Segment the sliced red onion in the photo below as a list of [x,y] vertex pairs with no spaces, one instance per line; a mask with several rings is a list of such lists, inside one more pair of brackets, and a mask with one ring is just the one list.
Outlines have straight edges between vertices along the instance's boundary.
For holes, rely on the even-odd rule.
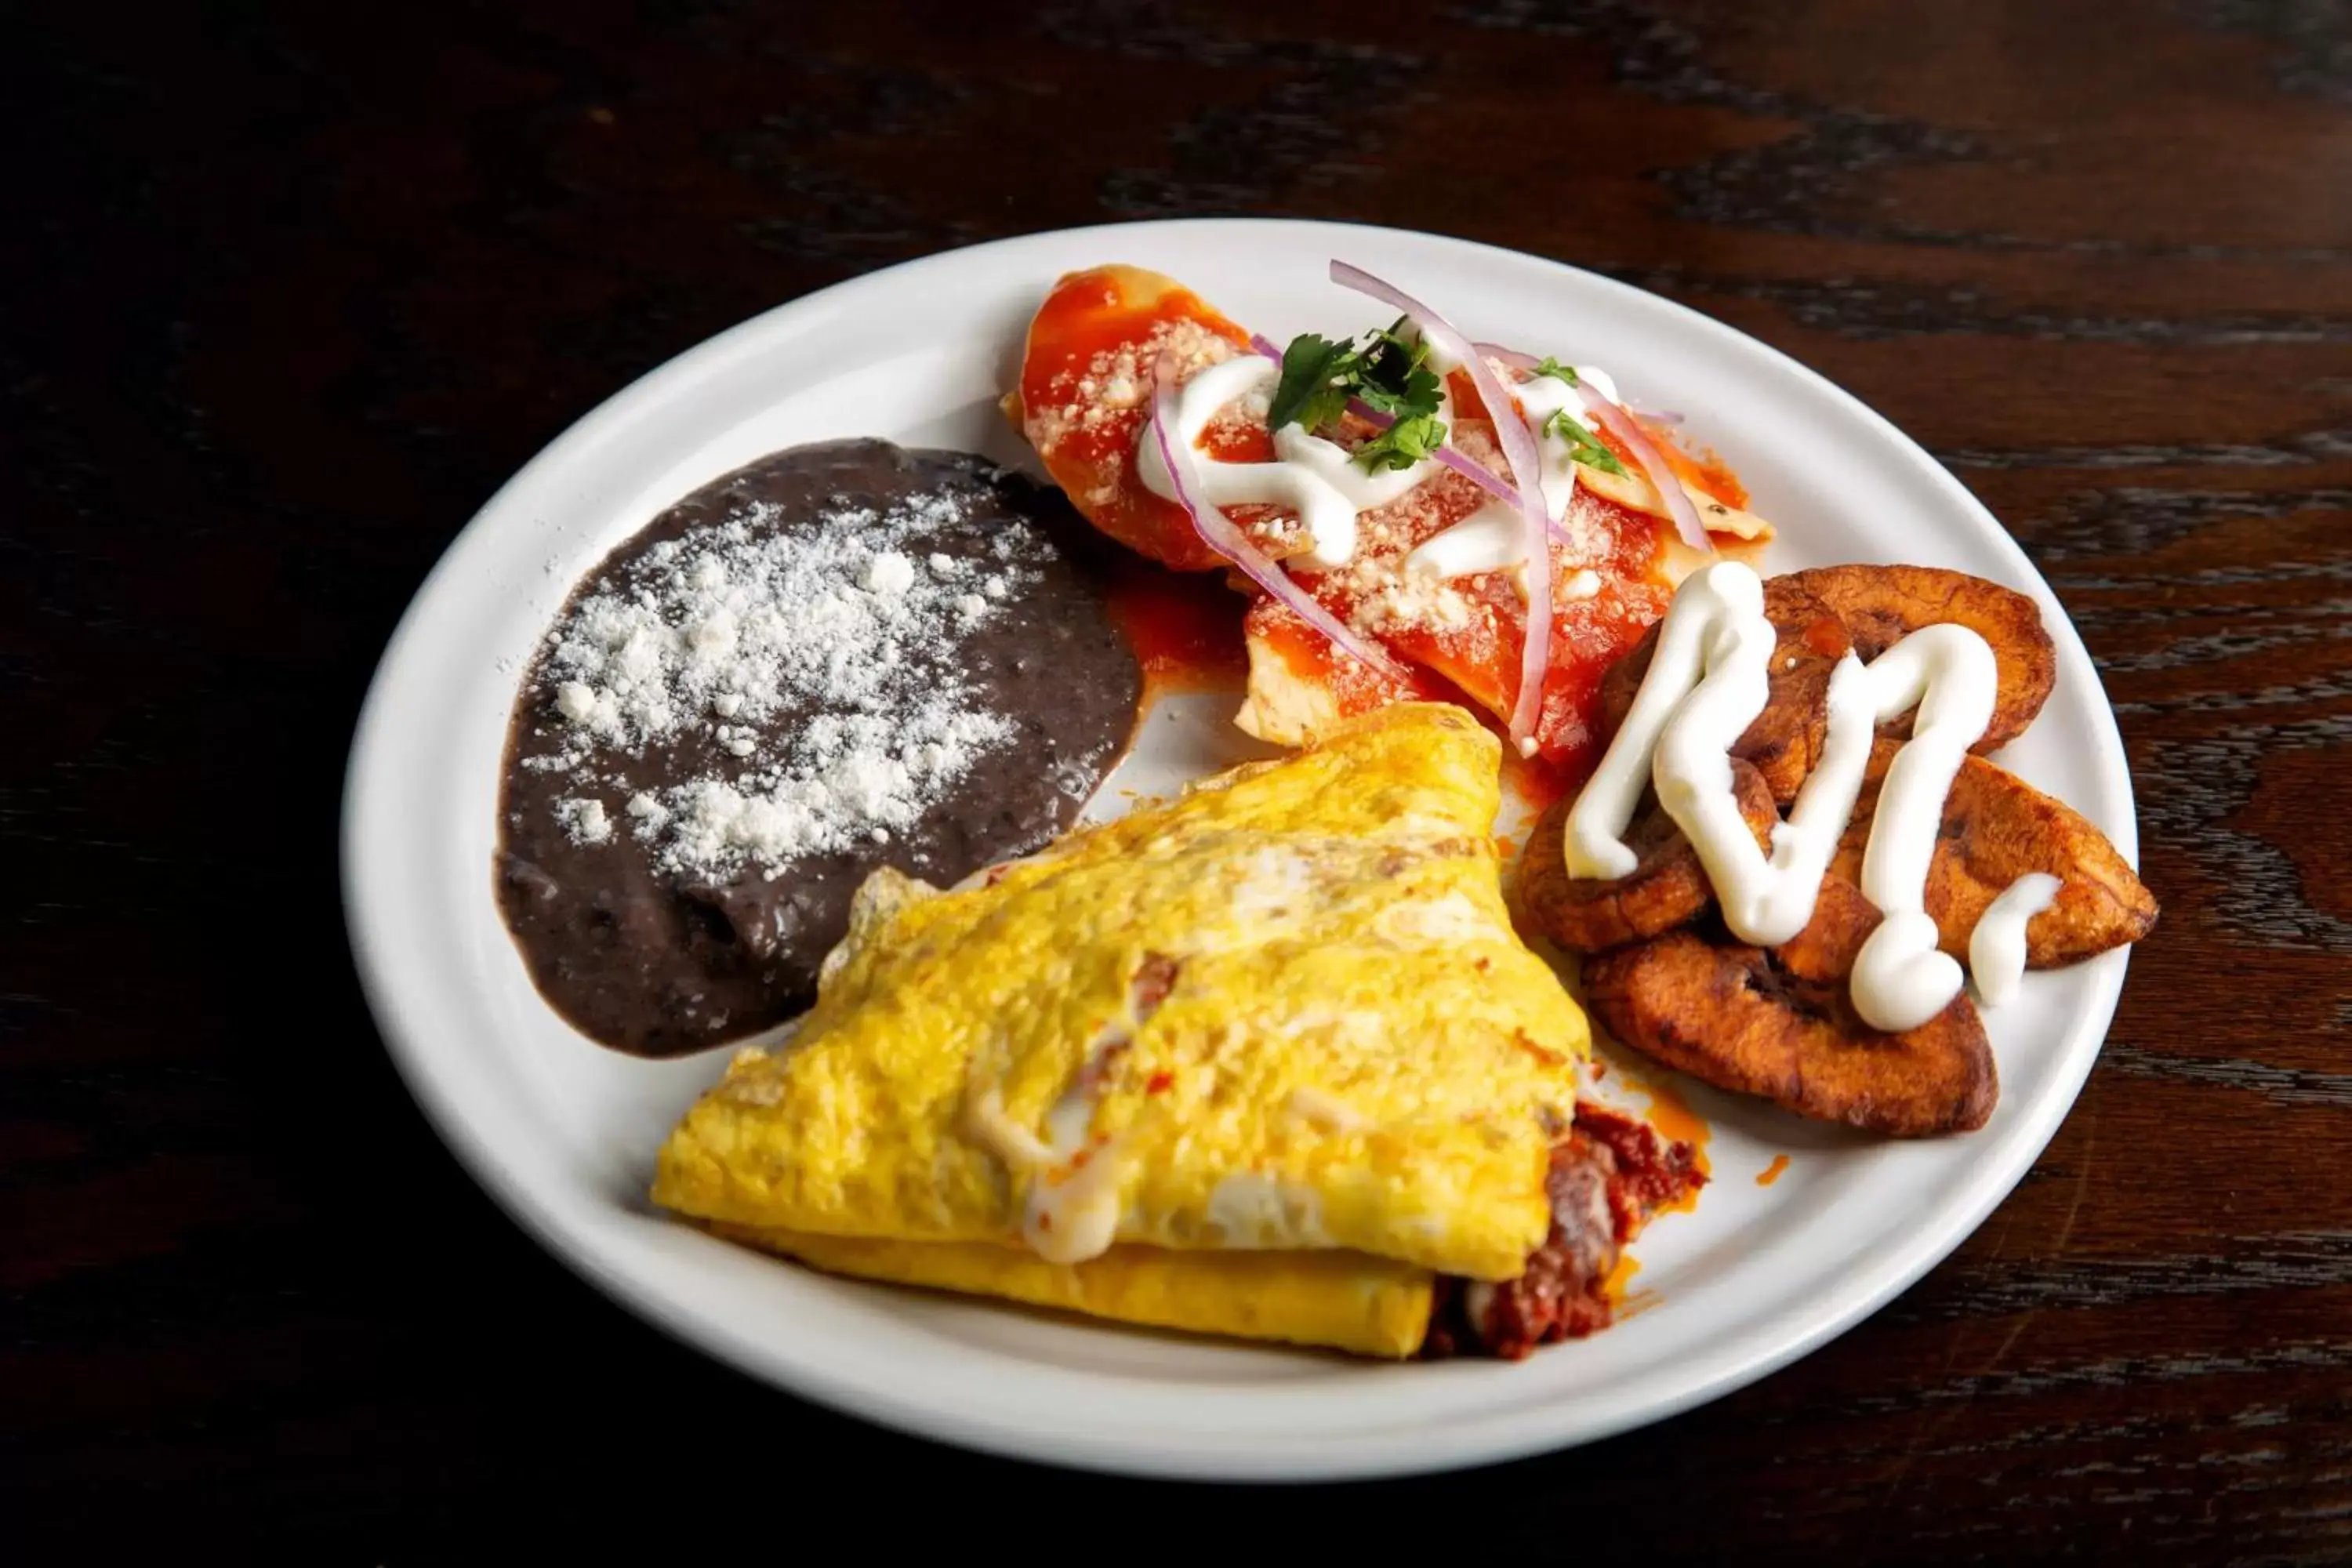
[[[1492,496],[1517,510],[1523,506],[1517,490],[1501,478],[1450,445],[1441,444],[1432,454],[1434,459],[1475,483]],[[1362,401],[1352,397],[1347,405],[1348,411],[1379,429],[1388,429],[1395,421],[1395,416],[1378,410]],[[1260,352],[1279,358],[1266,340],[1254,336],[1253,342]],[[1564,530],[1554,524],[1553,535],[1565,541],[1567,537]]]
[[1298,585],[1275,561],[1264,554],[1220,509],[1198,498],[1202,488],[1190,445],[1176,436],[1176,380],[1172,361],[1163,358],[1156,366],[1152,429],[1179,503],[1205,543],[1344,651],[1384,675],[1402,681],[1406,673],[1382,651],[1362,638]]
[[1671,426],[1681,426],[1685,420],[1685,416],[1677,410],[1628,409],[1642,419]]
[[[1632,416],[1580,379],[1576,389],[1587,408],[1634,455],[1666,508],[1685,544],[1710,554],[1715,550],[1695,507],[1661,453]],[[1539,363],[1532,356],[1491,342],[1473,345],[1480,353],[1532,374]],[[1657,416],[1669,423],[1680,423],[1681,415]]]
[[[1475,483],[1491,496],[1517,510],[1524,507],[1518,491],[1490,469],[1451,445],[1441,444],[1432,452],[1433,458]],[[1378,428],[1384,429],[1394,423],[1394,417],[1373,408],[1359,400],[1350,399],[1348,410]],[[1551,537],[1565,544],[1574,541],[1563,523],[1547,519],[1547,526]]]
[[1510,733],[1525,752],[1532,749],[1543,711],[1543,687],[1549,668],[1552,623],[1552,570],[1549,522],[1540,489],[1540,458],[1524,421],[1513,416],[1513,399],[1470,342],[1450,323],[1413,298],[1360,268],[1334,258],[1329,270],[1334,282],[1381,300],[1411,318],[1448,356],[1463,363],[1493,418],[1517,493],[1524,527],[1528,616],[1523,642],[1520,688],[1510,721]]
[[[1450,446],[1441,446],[1433,453],[1436,460],[1472,481],[1497,500],[1517,510],[1524,510],[1524,503],[1517,490],[1491,471]],[[1547,527],[1565,542],[1567,536],[1564,530],[1551,523],[1547,517]]]
[[1581,382],[1577,388],[1588,410],[1634,455],[1665,504],[1685,543],[1702,552],[1712,553],[1715,549],[1690,498],[1659,450],[1630,415]]
[[[1434,459],[1473,481],[1495,498],[1517,510],[1523,508],[1517,489],[1492,471],[1449,445],[1441,445],[1433,453]],[[1349,412],[1379,429],[1386,429],[1394,423],[1394,416],[1376,410],[1360,399],[1350,399],[1347,406]],[[1258,353],[1279,361],[1283,355],[1264,337],[1253,334],[1252,344]],[[1565,542],[1569,540],[1565,529],[1557,524],[1550,524],[1552,535]]]
[[1281,363],[1285,356],[1283,351],[1262,334],[1252,333],[1249,340],[1250,347],[1259,355]]
[[1481,342],[1471,345],[1481,358],[1498,361],[1515,369],[1532,374],[1540,363],[1536,357],[1496,343]]

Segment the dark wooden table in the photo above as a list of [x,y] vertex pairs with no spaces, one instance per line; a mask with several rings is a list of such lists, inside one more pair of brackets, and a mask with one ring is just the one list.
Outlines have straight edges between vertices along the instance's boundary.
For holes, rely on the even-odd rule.
[[[544,1],[425,13],[411,5],[42,6],[0,37],[7,176],[0,280],[0,1536],[37,1562],[284,1551],[318,1563],[435,1561],[505,1536],[608,1546],[628,1526],[685,1533],[736,1504],[805,1523],[886,1471],[937,1541],[1073,1545],[1051,1509],[1116,1502],[1126,1531],[1297,1525],[1328,1550],[1355,1528],[1442,1527],[1452,1545],[1914,1561],[2135,1555],[2273,1563],[2352,1559],[2352,12],[2339,0],[1352,4],[765,6],[730,0]],[[364,679],[405,599],[449,538],[508,473],[594,402],[700,338],[799,292],[896,260],[997,236],[1125,216],[1293,213],[1433,228],[1565,258],[1696,305],[1821,368],[1917,436],[1989,502],[2047,572],[2105,668],[2141,791],[2145,872],[2167,903],[2083,1100],[2029,1179],[1955,1258],[1869,1322],[1801,1364],[1717,1405],[1586,1451],[1351,1494],[1192,1492],[1073,1478],[940,1450],[799,1405],[664,1341],[541,1255],[457,1172],[390,1073],[349,974],[332,857],[342,756]]]

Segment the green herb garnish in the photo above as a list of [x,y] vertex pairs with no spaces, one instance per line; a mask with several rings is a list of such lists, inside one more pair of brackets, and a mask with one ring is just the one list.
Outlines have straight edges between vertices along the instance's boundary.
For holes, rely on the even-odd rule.
[[1372,335],[1364,353],[1362,376],[1355,395],[1376,410],[1402,418],[1433,413],[1440,402],[1442,379],[1426,365],[1431,352],[1427,342],[1402,336],[1408,321],[1402,317],[1386,331]]
[[1532,374],[1538,378],[1547,376],[1561,380],[1572,388],[1580,384],[1580,379],[1573,367],[1562,363],[1553,357],[1546,356],[1535,368]]
[[1336,422],[1349,398],[1361,357],[1353,343],[1307,333],[1295,338],[1284,352],[1280,380],[1269,408],[1270,428],[1296,423],[1311,432]]
[[1580,464],[1615,475],[1625,475],[1627,471],[1616,456],[1591,433],[1562,409],[1555,413],[1544,426],[1544,433],[1559,437],[1569,445],[1572,459]]
[[1352,457],[1370,471],[1407,468],[1430,458],[1444,442],[1447,426],[1433,414],[1424,413],[1399,418],[1395,423],[1354,450]]
[[1352,456],[1369,470],[1408,468],[1430,457],[1445,440],[1446,425],[1435,416],[1444,392],[1442,378],[1428,366],[1429,344],[1405,336],[1406,320],[1401,317],[1391,327],[1351,340],[1334,341],[1310,333],[1295,338],[1284,353],[1280,380],[1269,407],[1270,428],[1295,424],[1312,434],[1336,425],[1352,399],[1394,422],[1355,449]]

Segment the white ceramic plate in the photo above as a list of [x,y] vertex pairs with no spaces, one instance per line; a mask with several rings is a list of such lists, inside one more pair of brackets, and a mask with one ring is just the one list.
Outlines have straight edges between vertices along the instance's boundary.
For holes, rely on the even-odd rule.
[[[662,1328],[781,1387],[880,1422],[984,1449],[1104,1469],[1211,1479],[1345,1478],[1454,1468],[1587,1441],[1675,1413],[1753,1381],[1851,1326],[1922,1275],[1977,1226],[2032,1163],[2074,1099],[2110,1020],[2126,955],[2027,978],[2021,999],[1988,1017],[2004,1090],[1991,1124],[1975,1135],[1916,1143],[1874,1142],[1689,1086],[1686,1098],[1714,1126],[1714,1180],[1694,1213],[1663,1219],[1636,1244],[1642,1308],[1604,1333],[1515,1363],[1385,1364],[1180,1339],[828,1278],[711,1239],[650,1209],[644,1197],[656,1146],[726,1055],[649,1064],[602,1049],[573,1033],[539,1000],[495,909],[491,867],[502,740],[518,678],[571,584],[671,500],[752,458],[804,441],[861,434],[1023,457],[993,404],[1011,378],[1027,315],[1063,271],[1116,259],[1168,271],[1268,336],[1360,330],[1372,308],[1325,281],[1330,258],[1350,258],[1430,301],[1471,333],[1610,365],[1630,399],[1686,412],[1689,429],[1726,455],[1782,531],[1767,570],[1847,561],[1907,561],[1962,568],[2033,593],[2057,637],[2060,676],[2047,711],[2004,761],[2090,816],[2129,858],[2137,843],[2125,754],[2092,664],[2049,590],[1992,518],[1921,449],[1848,395],[1776,352],[1676,304],[1550,261],[1423,234],[1298,222],[1192,221],[1077,230],[991,244],[897,267],[779,308],[678,357],[589,414],[508,483],[455,542],[418,595],[386,652],[359,725],[348,778],[343,850],[349,926],[366,992],[395,1063],[451,1148],[498,1201],[560,1258]],[[1097,799],[1103,808],[1246,753],[1220,701],[1192,699],[1149,717],[1135,754]],[[1774,1185],[1755,1179],[1781,1152],[1792,1162]]]

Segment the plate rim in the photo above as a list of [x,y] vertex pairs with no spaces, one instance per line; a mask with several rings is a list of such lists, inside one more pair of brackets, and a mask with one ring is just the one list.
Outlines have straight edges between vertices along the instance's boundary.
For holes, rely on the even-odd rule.
[[576,1229],[556,1206],[509,1173],[410,1038],[393,963],[369,905],[370,813],[386,742],[388,692],[435,621],[430,609],[465,562],[506,519],[503,503],[675,382],[702,375],[789,316],[855,309],[860,295],[994,253],[1089,240],[1128,245],[1171,233],[1307,237],[1356,236],[1474,251],[1547,269],[1683,316],[1685,324],[1768,360],[1835,402],[1958,508],[1975,515],[1985,542],[2057,613],[2053,629],[2063,670],[2095,697],[2095,721],[2083,742],[2123,813],[2113,840],[2128,863],[2137,864],[2136,797],[2113,704],[2082,639],[2045,578],[1990,510],[1925,448],[1858,397],[1778,348],[1683,303],[1556,258],[1443,233],[1328,220],[1233,217],[1148,220],[1043,230],[930,253],[782,301],[682,351],[614,392],[564,428],[490,494],[446,547],[410,598],[371,676],[346,762],[339,829],[339,881],[353,963],[370,1014],[400,1079],[443,1143],[500,1211],[566,1268],[666,1335],[790,1394],[888,1428],[995,1455],[1087,1471],[1223,1482],[1330,1481],[1451,1471],[1578,1446],[1669,1418],[1758,1381],[1847,1331],[1925,1276],[1973,1234],[2032,1168],[2072,1109],[2105,1041],[2129,960],[2127,948],[2084,965],[2087,990],[2060,1045],[2064,1065],[2013,1137],[2012,1168],[1969,1166],[1967,1201],[1876,1260],[1861,1289],[1848,1289],[1761,1346],[1748,1339],[1737,1354],[1699,1357],[1706,1365],[1654,1397],[1603,1419],[1561,1420],[1556,1401],[1488,1411],[1419,1435],[1411,1445],[1375,1432],[1364,1447],[1319,1435],[1257,1434],[1240,1456],[1195,1440],[1190,1448],[1065,1436],[1019,1419],[994,1421],[831,1373],[815,1356],[782,1363],[708,1321],[696,1321]]

